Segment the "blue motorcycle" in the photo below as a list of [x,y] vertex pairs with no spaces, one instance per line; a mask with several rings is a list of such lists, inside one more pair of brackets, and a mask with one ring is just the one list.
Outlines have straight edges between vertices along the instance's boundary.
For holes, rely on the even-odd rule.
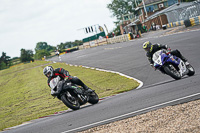
[[189,63],[187,64],[179,58],[175,56],[170,54],[171,53],[164,49],[161,49],[153,54],[153,58],[154,64],[155,69],[159,69],[162,73],[166,74],[177,80],[182,78],[182,77],[186,75],[191,76],[195,74],[195,70],[194,69]]

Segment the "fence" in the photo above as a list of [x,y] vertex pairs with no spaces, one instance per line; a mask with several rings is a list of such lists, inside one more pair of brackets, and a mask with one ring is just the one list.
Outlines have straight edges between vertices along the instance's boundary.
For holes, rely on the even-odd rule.
[[168,21],[169,23],[178,22],[183,20],[187,20],[191,18],[193,18],[200,15],[200,2],[196,2],[198,1],[194,2],[187,2],[179,3],[181,4],[177,7],[180,7],[173,10],[169,11],[165,13],[167,15]]
[[191,26],[198,25],[200,24],[200,16],[196,16],[198,17],[195,17],[185,20],[175,22],[167,24],[167,28],[169,28],[179,26],[185,25],[187,27]]
[[200,24],[199,22],[200,14],[200,2],[198,1],[194,1],[196,2],[184,2],[179,5],[180,7],[171,11],[164,13],[166,14],[168,18],[168,22],[170,23],[167,24],[167,28],[175,27],[177,26],[181,26],[185,24],[186,27],[191,26],[197,25]]
[[117,37],[110,38],[106,41],[108,41],[108,44],[116,43],[125,42],[131,40],[131,38],[130,34],[124,34],[126,35],[115,36]]
[[117,43],[124,42],[131,40],[131,38],[130,34],[126,34],[124,35],[117,36],[110,38],[106,39],[106,38],[96,40],[84,43],[80,48],[79,46],[79,49],[88,48],[95,47],[100,45],[109,44]]
[[176,26],[180,26],[184,25],[184,21],[182,20],[183,21],[179,21],[167,24],[167,28],[176,27]]
[[198,25],[200,24],[200,16],[196,16],[198,17],[191,18],[189,19],[191,24],[191,26]]

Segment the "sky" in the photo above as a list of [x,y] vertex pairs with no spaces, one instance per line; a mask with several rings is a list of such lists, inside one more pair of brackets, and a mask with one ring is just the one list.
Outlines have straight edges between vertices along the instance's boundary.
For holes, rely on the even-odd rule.
[[0,57],[2,54],[2,52],[5,52],[7,56],[14,57],[20,57],[20,51],[22,48],[28,50],[34,50],[38,42],[47,42],[47,44],[52,46],[56,46],[61,43],[69,42],[70,41],[81,40],[86,37],[94,35],[94,33],[87,34],[83,28],[94,25],[98,25],[102,26],[105,31],[104,23],[110,33],[115,27],[114,21],[116,21],[116,17],[112,17],[112,14],[107,7],[107,4],[111,4],[111,0],[0,0]]

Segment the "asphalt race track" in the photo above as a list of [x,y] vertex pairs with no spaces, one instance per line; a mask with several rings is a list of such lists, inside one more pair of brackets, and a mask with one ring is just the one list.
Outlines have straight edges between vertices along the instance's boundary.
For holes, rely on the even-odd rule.
[[[100,46],[71,53],[66,54],[61,56],[63,62],[75,65],[81,65],[91,67],[100,68],[108,70],[116,71],[141,80],[144,84],[141,88],[124,93],[101,101],[97,104],[92,106],[90,105],[83,107],[79,110],[66,112],[61,114],[39,119],[4,132],[7,133],[60,133],[75,132],[90,128],[99,125],[122,119],[143,113],[160,108],[193,100],[200,98],[200,60],[200,30],[184,32],[165,36],[159,35],[159,31],[154,34],[144,34],[143,38],[137,40],[121,43]],[[175,49],[179,49],[182,53],[194,67],[196,72],[194,76],[190,77],[185,77],[182,79],[177,81],[166,75],[161,74],[159,71],[155,71],[151,68],[145,55],[145,51],[142,48],[142,43],[147,40],[149,40],[153,43],[157,43],[166,44],[170,46],[172,50]],[[58,57],[53,57],[51,61],[59,61]]]

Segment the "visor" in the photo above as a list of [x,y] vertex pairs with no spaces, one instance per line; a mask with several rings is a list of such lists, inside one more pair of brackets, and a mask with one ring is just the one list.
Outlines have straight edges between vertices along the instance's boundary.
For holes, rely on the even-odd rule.
[[51,72],[48,72],[46,75],[48,78],[51,74]]
[[145,51],[149,52],[150,50],[150,48],[145,48]]

